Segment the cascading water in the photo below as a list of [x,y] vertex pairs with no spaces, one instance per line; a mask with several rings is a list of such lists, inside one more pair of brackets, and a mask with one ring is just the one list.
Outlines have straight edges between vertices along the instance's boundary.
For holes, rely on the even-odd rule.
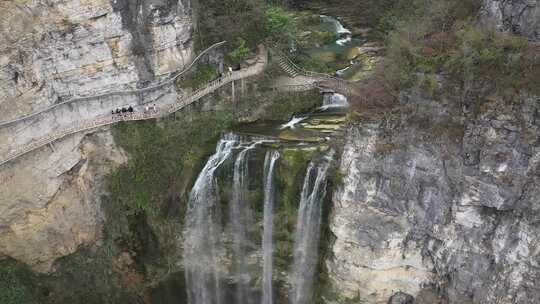
[[[264,142],[275,141],[263,138],[243,140],[237,135],[227,134],[219,141],[215,153],[209,159],[199,175],[191,192],[187,210],[184,235],[184,258],[188,304],[273,304],[274,207],[276,196],[276,169],[280,154],[274,150],[267,151],[265,156],[262,188],[264,195],[264,205],[262,217],[262,265],[260,299],[255,290],[256,275],[250,266],[253,257],[258,256],[254,244],[253,233],[258,226],[255,221],[257,212],[250,205],[248,184],[250,179],[249,161],[252,152],[257,155],[256,149]],[[295,235],[291,283],[293,287],[289,296],[291,304],[311,304],[313,284],[315,280],[321,224],[322,202],[326,193],[327,174],[334,152],[330,152],[324,158],[311,161],[306,172],[300,200]],[[231,198],[228,204],[229,215],[228,228],[224,230],[221,214],[222,208],[217,181],[218,169],[220,178],[225,177],[223,169],[219,169],[225,162],[233,164]],[[230,268],[227,261],[231,261]]]
[[264,171],[264,198],[263,243],[263,294],[261,304],[273,304],[273,290],[272,286],[273,270],[273,230],[275,190],[274,177],[275,166],[280,155],[277,151],[268,151],[265,158]]
[[326,194],[327,173],[331,163],[333,155],[333,150],[319,162],[311,161],[308,167],[305,177],[301,195],[301,198],[296,227],[294,250],[293,281],[293,286],[290,297],[291,304],[304,304],[311,303],[313,286],[318,257],[318,250],[322,211],[322,202]]
[[340,37],[337,41],[336,39],[336,44],[343,46],[348,43],[352,41],[352,35],[351,31],[343,26],[340,21],[335,18],[330,16],[320,15],[324,22],[331,23],[334,28],[335,33],[339,35]]
[[320,15],[320,16],[323,20],[324,21],[330,23],[334,26],[335,32],[338,34],[351,34],[351,31],[343,26],[340,21],[333,17],[324,15]]
[[280,127],[280,129],[288,129],[286,128],[294,129],[296,124],[297,124],[307,119],[309,117],[305,116],[301,116],[299,117],[293,116],[291,120]]
[[188,302],[192,304],[221,304],[223,297],[220,285],[219,264],[218,257],[222,249],[220,242],[221,227],[219,225],[218,191],[215,176],[215,172],[230,156],[239,143],[238,137],[228,133],[218,143],[215,154],[211,156],[199,175],[191,192],[186,215],[186,221],[184,235],[184,257]]
[[349,106],[348,100],[347,99],[344,95],[336,93],[334,93],[330,95],[325,95],[323,101],[323,105],[320,109],[325,110],[331,108],[345,108]]
[[230,206],[230,218],[233,243],[234,263],[234,275],[237,279],[237,284],[235,294],[235,303],[239,304],[246,303],[251,303],[250,295],[248,291],[248,285],[250,278],[246,268],[246,252],[245,248],[248,242],[247,233],[247,227],[251,226],[250,220],[252,217],[252,212],[247,200],[247,195],[248,165],[248,157],[249,151],[255,148],[261,142],[255,142],[241,151],[237,156],[234,164],[233,183],[233,197]]

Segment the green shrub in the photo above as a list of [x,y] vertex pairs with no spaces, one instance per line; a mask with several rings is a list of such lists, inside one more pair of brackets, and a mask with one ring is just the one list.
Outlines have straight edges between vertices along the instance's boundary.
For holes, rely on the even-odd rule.
[[245,60],[250,52],[249,48],[246,45],[246,41],[242,38],[238,37],[236,43],[236,47],[233,51],[228,54],[228,58],[231,62],[231,63],[235,65],[239,64]]
[[111,199],[123,206],[128,215],[144,212],[155,215],[163,202],[181,179],[183,170],[189,170],[198,165],[205,156],[211,152],[220,133],[229,127],[233,120],[232,114],[228,112],[198,113],[195,119],[165,120],[159,125],[154,121],[120,123],[113,128],[113,133],[115,140],[130,156],[129,161],[110,174],[108,183]]
[[416,0],[409,4],[399,2],[393,11],[381,21],[394,24],[387,36],[387,53],[384,70],[385,79],[390,83],[389,87],[404,89],[417,85],[430,95],[434,94],[435,84],[433,75],[442,73],[450,76],[458,84],[466,82],[485,82],[493,84],[493,88],[500,92],[514,91],[523,89],[535,90],[534,80],[535,70],[538,65],[538,58],[525,56],[530,46],[526,39],[508,34],[485,30],[473,24],[472,20],[478,7],[474,0],[463,2],[435,0],[437,1]]
[[451,55],[444,67],[457,79],[470,80],[484,80],[491,81],[500,92],[513,88],[518,90],[523,88],[528,89],[528,87],[522,85],[525,74],[522,67],[527,64],[527,59],[523,56],[528,44],[524,38],[520,37],[510,36],[509,34],[485,31],[473,26],[469,26],[458,31],[459,44],[452,50]]
[[286,11],[280,7],[276,6],[269,6],[265,11],[265,30],[269,38],[275,41],[280,42],[287,41],[292,38],[296,30],[296,24],[291,14]]
[[178,79],[177,86],[181,88],[190,88],[196,90],[203,87],[211,81],[218,77],[218,72],[216,67],[208,64],[199,65],[196,70],[183,79]]

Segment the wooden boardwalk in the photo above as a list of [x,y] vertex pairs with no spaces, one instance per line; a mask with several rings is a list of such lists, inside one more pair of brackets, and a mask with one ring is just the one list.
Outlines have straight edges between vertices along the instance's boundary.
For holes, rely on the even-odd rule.
[[211,82],[204,87],[186,96],[179,97],[175,103],[157,107],[156,110],[108,115],[99,116],[92,119],[80,121],[64,129],[58,131],[19,147],[4,157],[0,162],[0,166],[16,159],[21,156],[54,142],[69,135],[98,128],[116,123],[122,121],[132,121],[152,119],[163,117],[176,112],[194,103],[203,97],[234,81],[250,77],[261,73],[266,67],[268,58],[265,49],[261,48],[257,62],[245,69],[233,72]]
[[[166,116],[176,112],[196,102],[205,96],[234,81],[250,77],[261,73],[266,67],[268,59],[266,50],[261,47],[256,63],[246,68],[226,75],[209,83],[204,87],[186,96],[179,97],[175,103],[167,105],[159,105],[155,110],[99,116],[91,119],[80,121],[65,128],[16,148],[0,160],[0,166],[16,159],[24,155],[54,142],[67,136],[81,132],[88,131],[123,121],[132,121],[154,119]],[[279,53],[273,52],[278,61],[278,65],[292,78],[302,76],[306,81],[297,85],[285,86],[283,90],[294,91],[306,91],[314,89],[329,90],[347,95],[354,94],[354,84],[345,80],[325,74],[307,71],[298,66],[285,56]],[[209,51],[226,43],[220,42],[210,47],[197,56],[189,66],[177,74],[157,85],[138,90],[111,92],[95,96],[82,98],[76,98],[10,121],[0,123],[0,127],[34,117],[51,110],[63,104],[102,98],[108,96],[120,94],[135,94],[159,89],[168,84],[174,83],[176,79],[192,68],[201,57]]]

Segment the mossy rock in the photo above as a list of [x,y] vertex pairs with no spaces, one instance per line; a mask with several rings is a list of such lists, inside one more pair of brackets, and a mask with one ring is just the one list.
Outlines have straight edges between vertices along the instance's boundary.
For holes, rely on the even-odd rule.
[[35,285],[36,277],[26,266],[13,260],[0,261],[0,303],[5,304],[30,304],[39,303],[36,294],[37,290]]

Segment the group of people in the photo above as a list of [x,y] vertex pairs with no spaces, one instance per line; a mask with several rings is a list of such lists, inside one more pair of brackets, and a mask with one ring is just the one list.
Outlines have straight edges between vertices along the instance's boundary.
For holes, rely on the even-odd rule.
[[119,114],[131,113],[134,112],[134,108],[131,106],[127,107],[126,109],[126,107],[118,108],[116,110],[110,111],[113,113],[111,113],[112,115]]
[[[112,110],[111,113],[113,115],[118,115],[122,114],[131,113],[135,112],[135,109],[131,105],[128,107],[117,108],[116,110]],[[157,108],[155,104],[154,104],[150,106],[147,105],[144,110],[145,110],[145,112],[153,111],[156,112],[157,110]]]

